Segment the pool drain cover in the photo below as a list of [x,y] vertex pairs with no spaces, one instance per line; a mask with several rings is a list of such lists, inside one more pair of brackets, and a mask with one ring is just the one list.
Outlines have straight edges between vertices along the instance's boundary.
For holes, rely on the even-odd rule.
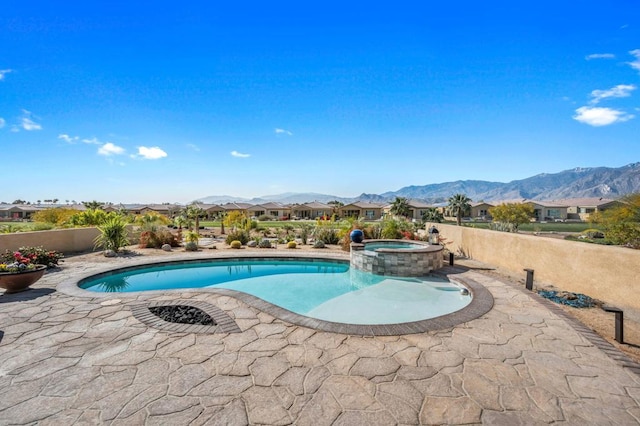
[[161,305],[163,306],[150,307],[147,309],[152,313],[165,321],[174,323],[198,325],[216,325],[215,321],[206,313],[197,307],[185,305]]

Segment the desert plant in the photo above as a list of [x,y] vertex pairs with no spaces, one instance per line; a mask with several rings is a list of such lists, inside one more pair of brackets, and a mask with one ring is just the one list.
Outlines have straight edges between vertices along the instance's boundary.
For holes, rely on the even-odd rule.
[[127,225],[126,221],[121,216],[114,216],[107,220],[100,226],[97,227],[100,233],[95,239],[94,242],[96,248],[101,248],[105,250],[112,250],[117,253],[121,248],[129,244]]
[[309,237],[311,233],[312,229],[311,225],[306,223],[304,223],[299,225],[300,232],[299,233],[301,240],[303,245],[306,245]]
[[237,230],[227,234],[225,241],[227,244],[231,244],[232,241],[236,240],[240,241],[242,245],[245,245],[250,239],[249,233],[247,231],[243,230]]
[[186,251],[198,251],[198,246],[196,242],[190,242],[192,241],[185,243],[184,247]]
[[271,216],[267,215],[261,215],[256,219],[259,221],[272,221],[275,219]]
[[320,240],[316,240],[313,245],[313,248],[316,249],[325,248],[325,244],[324,241]]
[[271,248],[272,246],[270,240],[266,239],[261,239],[263,240],[259,241],[258,246],[260,248]]
[[237,240],[233,240],[235,241],[231,241],[230,246],[233,249],[240,249],[242,246],[243,245],[241,241]]
[[290,249],[295,249],[297,247],[297,243],[294,241],[289,241],[287,244],[287,248]]

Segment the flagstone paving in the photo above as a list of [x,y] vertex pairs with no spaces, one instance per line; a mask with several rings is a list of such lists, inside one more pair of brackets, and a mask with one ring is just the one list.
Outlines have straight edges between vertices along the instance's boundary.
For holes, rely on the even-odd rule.
[[[471,270],[458,272],[484,285],[495,298],[494,308],[478,319],[447,329],[410,335],[369,337],[323,332],[283,322],[230,296],[192,291],[132,296],[113,294],[96,297],[79,297],[56,291],[56,287],[111,264],[122,267],[132,260],[124,258],[106,260],[94,254],[68,258],[60,272],[47,273],[29,292],[0,296],[0,424],[227,425],[259,424],[288,425],[485,424],[638,424],[640,417],[640,380],[636,365],[552,308],[511,283]],[[175,299],[209,304],[223,311],[237,323],[241,332],[189,333],[167,331],[147,325],[134,317],[131,308],[140,304]]]

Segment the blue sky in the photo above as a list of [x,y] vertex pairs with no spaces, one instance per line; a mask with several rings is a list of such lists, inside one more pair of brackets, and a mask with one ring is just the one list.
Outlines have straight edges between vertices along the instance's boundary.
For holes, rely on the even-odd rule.
[[470,179],[506,182],[540,173],[595,166],[619,167],[640,160],[640,6],[637,1],[438,2],[317,2],[120,2],[63,2],[11,0],[3,2],[0,18],[0,146],[2,154],[0,201],[53,199],[82,201],[141,202],[187,202],[210,195],[258,196],[288,192],[314,192],[345,196],[391,191],[406,186]]

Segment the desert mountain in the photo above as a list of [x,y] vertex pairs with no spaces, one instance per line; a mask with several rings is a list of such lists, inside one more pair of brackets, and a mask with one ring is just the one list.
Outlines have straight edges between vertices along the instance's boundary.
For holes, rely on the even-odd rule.
[[226,196],[210,196],[197,200],[206,203],[246,202],[257,204],[272,201],[284,203],[301,203],[314,201],[325,202],[337,200],[347,204],[354,201],[389,202],[399,196],[431,203],[443,202],[456,193],[463,193],[475,201],[513,200],[523,198],[535,200],[544,200],[599,197],[615,199],[630,193],[640,192],[640,161],[618,168],[599,167],[591,168],[576,168],[555,173],[544,173],[524,179],[505,183],[476,180],[469,180],[422,185],[415,185],[404,187],[396,191],[391,191],[380,194],[362,194],[358,197],[348,198],[316,193],[290,193],[271,195],[250,199]]

